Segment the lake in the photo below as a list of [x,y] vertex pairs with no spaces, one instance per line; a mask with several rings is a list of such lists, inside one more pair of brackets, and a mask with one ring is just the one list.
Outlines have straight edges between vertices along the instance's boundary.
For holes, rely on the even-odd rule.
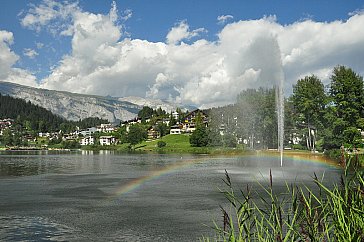
[[213,235],[214,231],[210,227],[214,220],[219,224],[223,224],[219,205],[226,205],[226,200],[217,188],[224,188],[223,178],[226,169],[229,173],[235,186],[239,188],[245,188],[247,183],[258,188],[257,181],[266,184],[269,178],[269,170],[272,169],[274,189],[278,191],[285,186],[285,182],[313,186],[312,177],[315,172],[320,178],[324,173],[325,181],[332,182],[338,180],[341,170],[334,165],[320,162],[313,156],[298,156],[284,157],[283,167],[280,167],[280,159],[270,154],[261,154],[237,157],[212,157],[201,155],[126,155],[108,151],[92,152],[88,151],[72,152],[53,152],[49,151],[17,152],[1,151],[0,156],[0,241],[7,241],[197,241],[203,235]]

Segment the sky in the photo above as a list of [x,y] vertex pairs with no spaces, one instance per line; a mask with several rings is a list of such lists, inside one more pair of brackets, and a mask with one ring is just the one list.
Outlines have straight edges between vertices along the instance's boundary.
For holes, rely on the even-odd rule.
[[194,105],[203,108],[233,103],[240,92],[248,88],[271,87],[284,78],[284,92],[289,95],[298,79],[314,74],[328,85],[334,66],[347,65],[360,75],[364,76],[364,1],[322,0],[291,1],[283,0],[270,1],[266,0],[251,1],[237,0],[220,1],[214,0],[167,0],[92,0],[67,1],[39,0],[2,0],[0,4],[0,80],[36,87],[87,94],[121,97],[135,96],[168,100],[177,104]]

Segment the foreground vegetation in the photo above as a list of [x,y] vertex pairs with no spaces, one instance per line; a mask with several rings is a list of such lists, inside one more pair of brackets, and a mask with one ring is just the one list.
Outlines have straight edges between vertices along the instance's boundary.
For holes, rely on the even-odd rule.
[[[231,180],[227,172],[224,182],[227,188],[221,191],[229,202],[230,208],[221,208],[223,215],[223,222],[221,226],[214,222],[214,228],[217,237],[213,238],[202,237],[202,241],[284,241],[364,241],[364,170],[360,170],[349,162],[346,167],[340,184],[335,184],[332,189],[327,186],[315,175],[313,179],[318,188],[313,190],[305,186],[286,185],[286,192],[282,194],[276,194],[271,173],[268,187],[260,184],[265,194],[254,194],[248,186],[245,192],[241,190],[237,193],[233,189]],[[354,167],[350,171],[348,167]]]

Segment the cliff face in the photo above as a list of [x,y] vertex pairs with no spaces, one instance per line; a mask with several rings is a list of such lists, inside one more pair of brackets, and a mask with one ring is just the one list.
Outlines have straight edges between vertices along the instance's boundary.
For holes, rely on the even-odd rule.
[[116,122],[119,120],[126,120],[134,118],[142,107],[125,100],[120,100],[117,98],[77,94],[73,93],[42,89],[34,88],[7,82],[0,82],[0,93],[3,95],[7,95],[19,98],[24,99],[49,110],[55,114],[57,114],[69,120],[77,120],[89,117],[98,117],[107,119],[111,122]]

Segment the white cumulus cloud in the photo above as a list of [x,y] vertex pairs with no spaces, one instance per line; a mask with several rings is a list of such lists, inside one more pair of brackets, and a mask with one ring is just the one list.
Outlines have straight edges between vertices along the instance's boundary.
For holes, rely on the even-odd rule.
[[[360,13],[354,14],[346,21],[318,22],[311,20],[303,20],[287,25],[280,25],[274,15],[255,20],[236,21],[225,25],[217,35],[217,41],[211,41],[201,38],[200,34],[206,30],[202,28],[191,30],[187,21],[181,21],[170,29],[164,42],[152,42],[147,40],[122,38],[123,33],[117,22],[118,16],[116,5],[113,4],[108,14],[97,14],[83,11],[76,6],[67,7],[64,3],[62,8],[52,8],[58,10],[71,8],[74,10],[68,26],[64,28],[72,38],[72,51],[67,55],[51,70],[51,74],[43,80],[40,87],[91,94],[119,96],[144,96],[174,100],[174,101],[206,107],[234,102],[238,94],[245,89],[272,86],[285,74],[285,91],[289,94],[297,80],[305,75],[316,74],[327,83],[332,70],[337,65],[347,65],[363,76],[364,50],[364,15]],[[49,18],[44,17],[32,22],[32,26],[39,26]],[[18,57],[7,50],[9,61],[12,55],[13,60],[6,63],[15,63]],[[39,6],[34,6],[29,14],[40,17],[36,10]],[[7,49],[13,37],[0,43]],[[12,64],[2,67],[10,71]],[[51,15],[60,15],[51,11]],[[186,44],[183,40],[189,40]]]
[[12,51],[10,47],[13,43],[14,40],[13,33],[8,31],[0,30],[0,81],[12,82],[25,85],[33,86],[37,86],[36,79],[32,74],[25,70],[18,68],[13,67],[19,59],[19,56]]
[[207,31],[203,28],[200,28],[190,31],[189,26],[186,21],[182,21],[180,22],[170,30],[166,37],[166,40],[168,44],[177,44],[181,41],[185,39],[189,40],[190,39],[197,36],[201,33]]

